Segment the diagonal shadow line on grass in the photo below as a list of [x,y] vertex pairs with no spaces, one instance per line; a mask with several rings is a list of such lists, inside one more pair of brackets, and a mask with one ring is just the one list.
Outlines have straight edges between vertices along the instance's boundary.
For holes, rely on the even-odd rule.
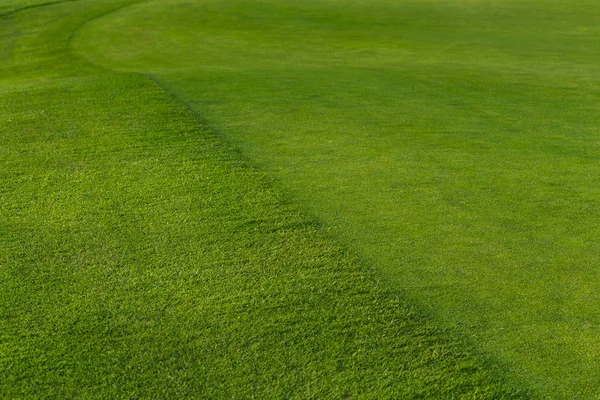
[[[102,70],[124,74],[142,76],[162,90],[176,103],[183,107],[192,117],[196,122],[197,128],[222,142],[225,141],[230,150],[235,151],[237,157],[243,160],[246,166],[256,168],[250,160],[235,146],[231,146],[224,137],[220,134],[218,129],[206,121],[199,112],[193,109],[189,102],[183,99],[166,85],[157,77],[150,74],[138,71],[124,71],[108,67],[95,62],[78,53],[73,46],[73,42],[82,28],[95,21],[132,6],[150,2],[152,0],[124,0],[124,4],[119,5],[112,9],[94,16],[88,19],[83,21],[71,31],[65,45],[65,49],[69,56],[74,59]],[[365,261],[358,261],[362,266],[361,271],[367,276],[378,283],[381,283],[370,268],[365,268]],[[484,362],[490,362],[491,358],[488,354],[476,354],[476,358],[484,360]],[[321,222],[314,215],[310,215],[310,220],[318,226],[321,226]],[[532,395],[527,387],[524,392],[520,392],[523,398],[527,398]],[[360,259],[358,255],[347,248],[343,247],[345,252],[349,251],[353,258]],[[54,3],[71,2],[78,0],[62,0]],[[409,303],[410,307],[414,307],[415,303]],[[306,213],[306,209],[302,209],[302,213]],[[285,200],[290,201],[287,197]]]

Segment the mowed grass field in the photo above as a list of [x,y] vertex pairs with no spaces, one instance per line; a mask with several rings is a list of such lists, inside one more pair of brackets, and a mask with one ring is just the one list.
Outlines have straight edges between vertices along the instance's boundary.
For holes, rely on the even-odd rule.
[[593,2],[446,0],[394,1],[323,0],[81,1],[49,3],[0,1],[0,250],[2,292],[0,296],[0,393],[5,397],[43,397],[356,398],[597,398],[600,355],[597,222],[600,205],[598,111],[599,11]]
[[595,1],[513,0],[492,1],[428,0],[413,1],[381,0],[371,1],[327,0],[279,1],[215,0],[198,2],[143,2],[90,23],[76,33],[73,45],[81,56],[105,67],[148,74],[198,114],[206,126],[230,142],[328,228],[348,248],[443,325],[460,330],[547,396],[594,398],[600,395],[598,384],[600,351],[598,283],[600,259],[598,219],[600,209],[599,90],[600,33],[597,26],[600,10]]
[[0,222],[0,398],[203,398],[521,398],[530,394],[527,385],[510,379],[509,369],[457,330],[439,325],[399,290],[380,279],[372,266],[363,262],[275,182],[196,113],[152,79],[136,73],[122,73],[91,65],[72,52],[72,45],[88,22],[130,5],[129,1],[89,1],[47,3],[0,2]]

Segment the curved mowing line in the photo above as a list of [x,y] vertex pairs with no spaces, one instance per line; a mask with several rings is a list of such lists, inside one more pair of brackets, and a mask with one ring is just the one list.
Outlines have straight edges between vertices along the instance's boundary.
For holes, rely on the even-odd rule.
[[58,0],[60,1],[49,2],[30,5],[15,9],[7,12],[1,13],[0,14],[0,18],[2,18],[10,16],[27,10],[44,7],[64,3],[81,1],[79,0]]
[[[589,117],[591,113],[559,115],[577,104],[591,108],[591,103],[573,95],[574,103],[569,105],[548,78],[526,65],[553,61],[536,52],[537,35],[514,28],[541,21],[501,5],[498,19],[494,6],[469,22],[429,27],[430,15],[440,15],[450,22],[460,9],[420,6],[397,15],[400,20],[408,14],[406,31],[395,24],[375,24],[384,14],[360,17],[364,23],[373,22],[360,46],[373,49],[373,54],[360,57],[338,55],[326,69],[321,55],[328,48],[333,54],[360,39],[339,32],[361,32],[350,9],[345,20],[334,8],[321,9],[319,4],[334,3],[318,0],[301,2],[337,16],[330,20],[314,20],[312,11],[297,15],[282,1],[231,0],[227,2],[196,3],[195,9],[178,9],[169,2],[150,2],[90,25],[79,34],[73,46],[81,56],[106,67],[133,72],[148,71],[209,120],[226,142],[239,143],[247,157],[272,171],[280,183],[289,178],[287,194],[296,189],[307,193],[299,202],[307,205],[308,212],[334,227],[348,209],[358,210],[336,231],[403,285],[403,277],[415,278],[412,290],[417,303],[422,296],[418,288],[430,289],[427,300],[454,324],[471,330],[488,346],[524,368],[523,376],[538,376],[542,386],[549,381],[567,391],[574,386],[565,381],[581,382],[580,391],[588,390],[585,381],[594,367],[584,349],[596,343],[581,320],[594,318],[592,313],[572,302],[573,316],[561,313],[562,302],[578,299],[564,287],[575,287],[576,280],[560,281],[567,273],[561,265],[562,253],[573,255],[574,262],[585,261],[561,230],[553,229],[556,222],[569,220],[551,217],[556,210],[575,213],[569,192],[546,184],[551,179],[562,183],[564,178],[555,173],[559,164],[575,178],[583,171],[569,162],[591,154],[566,140],[551,139],[559,131],[567,138],[577,118]],[[360,176],[366,182],[346,190],[310,190],[335,187],[338,182],[352,182]],[[579,181],[589,200],[597,200],[591,180]],[[503,38],[510,32],[533,46],[507,44]],[[344,98],[337,90],[363,78],[369,86],[353,85]],[[336,120],[351,117],[345,133],[336,133]],[[285,168],[308,154],[319,154],[300,167]],[[579,372],[559,367],[581,357]],[[559,117],[552,124],[540,117],[553,108]],[[556,251],[530,237],[553,238]],[[565,52],[565,61],[580,62],[580,54]],[[286,46],[302,36],[306,47]],[[340,173],[326,175],[340,165],[340,160],[347,163]],[[390,47],[398,38],[403,50],[397,53]],[[436,1],[427,3],[451,5],[460,1]],[[408,54],[426,56],[410,63]],[[466,48],[448,46],[454,43],[470,43]],[[384,119],[384,115],[403,115],[395,120]],[[553,192],[567,201],[558,205]],[[504,64],[514,67],[506,71],[496,70]],[[270,106],[280,96],[283,106]],[[331,100],[308,97],[314,93]],[[576,235],[584,244],[590,237]],[[593,270],[578,275],[594,277]],[[561,66],[548,63],[554,72]],[[295,130],[297,121],[308,121]],[[362,205],[374,202],[369,211]],[[547,29],[545,22],[536,32]],[[161,49],[171,57],[161,57]],[[390,5],[394,0],[379,0]],[[590,284],[581,285],[593,292]]]
[[[117,7],[113,9],[100,14],[86,20],[85,20],[73,29],[69,35],[65,46],[69,54],[73,57],[95,67],[102,69],[113,71],[113,70],[97,64],[85,59],[77,54],[73,49],[72,42],[78,32],[79,31],[88,24],[96,20],[100,19],[134,5],[139,4],[150,1],[151,0],[134,0],[130,2]],[[78,0],[63,0],[63,2],[72,1],[80,1]]]
[[[281,195],[247,163],[239,162],[238,153],[200,126],[184,105],[156,82],[141,74],[114,72],[89,67],[89,79],[70,88],[78,95],[63,94],[49,83],[46,92],[23,93],[25,105],[33,98],[56,113],[59,126],[98,123],[89,110],[105,116],[126,115],[130,126],[108,117],[100,148],[86,136],[97,134],[95,125],[75,134],[80,146],[95,154],[87,159],[92,172],[116,161],[122,175],[91,175],[83,204],[95,211],[97,196],[107,197],[105,213],[81,215],[90,226],[90,235],[61,231],[67,242],[91,241],[81,248],[89,249],[93,263],[82,265],[100,276],[97,281],[86,271],[81,275],[90,282],[67,282],[93,298],[68,297],[69,301],[82,301],[81,306],[66,313],[55,312],[63,303],[42,304],[57,319],[54,337],[40,327],[39,340],[54,352],[41,364],[29,356],[29,365],[42,370],[36,382],[62,383],[43,374],[65,356],[72,363],[76,381],[61,388],[76,391],[97,377],[76,376],[90,367],[106,377],[120,366],[148,367],[146,381],[136,380],[135,370],[123,380],[137,390],[157,390],[174,368],[188,369],[185,382],[205,391],[212,385],[232,385],[231,391],[246,390],[249,398],[256,385],[272,396],[276,388],[284,395],[323,391],[331,396],[342,390],[372,396],[370,382],[384,399],[385,393],[404,392],[406,397],[464,394],[471,397],[484,391],[492,399],[521,393],[507,389],[495,374],[494,366],[456,338],[431,326],[421,315],[415,314],[397,293],[371,279],[364,269],[336,247],[335,242],[314,226],[308,217],[283,201]],[[102,247],[106,233],[115,235],[110,242],[132,260],[119,258],[116,266],[123,279],[117,283],[100,278],[112,276],[102,266],[111,260]],[[179,215],[195,221],[189,225],[159,227],[135,236],[147,223],[180,222]],[[84,347],[111,339],[122,358],[116,360],[99,345],[95,354]],[[138,344],[142,355],[150,352],[149,362],[128,363],[129,344]],[[66,249],[50,235],[40,239],[55,255]],[[60,187],[69,195],[70,181],[66,179],[42,190],[50,193]],[[73,37],[76,27],[62,37],[60,48]],[[69,145],[69,137],[54,146],[60,153]],[[139,246],[155,246],[139,260]],[[198,255],[196,245],[208,250],[207,260]],[[12,163],[22,168],[29,160],[17,157]],[[214,257],[213,241],[226,249]],[[27,127],[39,132],[38,120],[32,120]],[[66,62],[77,62],[68,48]],[[98,325],[115,328],[115,332],[98,330]],[[73,21],[79,27],[103,15],[84,21]],[[106,185],[112,177],[124,186]],[[130,139],[127,147],[120,147],[118,140]],[[203,234],[203,223],[215,229]],[[13,282],[27,293],[26,283]],[[91,356],[90,365],[76,363]],[[96,217],[108,225],[94,226]],[[60,294],[62,280],[53,281]],[[177,381],[163,383],[183,389]],[[39,350],[35,341],[23,344]],[[94,387],[92,394],[108,395]],[[102,297],[96,300],[94,290],[100,290]],[[178,298],[177,306],[169,307],[173,298]],[[76,108],[80,97],[86,106]],[[28,329],[12,324],[15,331]],[[65,348],[56,350],[55,340]],[[134,397],[151,397],[138,392]],[[57,176],[65,172],[56,166]],[[46,227],[42,214],[40,228]],[[64,212],[57,203],[55,212]],[[173,213],[163,218],[165,209]],[[35,234],[48,234],[43,228]],[[178,325],[182,317],[188,324]],[[140,300],[149,300],[149,308]]]

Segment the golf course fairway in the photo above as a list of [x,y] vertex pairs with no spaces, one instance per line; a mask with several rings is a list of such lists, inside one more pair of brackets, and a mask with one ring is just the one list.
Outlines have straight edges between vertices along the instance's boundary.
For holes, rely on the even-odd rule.
[[592,0],[570,3],[554,0],[106,0],[0,1],[0,312],[0,398],[472,398],[481,399],[522,398],[591,399],[600,397],[600,299],[599,295],[600,113],[600,10]]
[[506,362],[547,394],[566,396],[599,396],[600,356],[599,239],[600,184],[599,122],[600,9],[594,1],[567,2],[554,0],[528,1],[390,0],[214,1],[147,1],[91,22],[76,33],[74,44],[77,52],[93,62],[111,68],[148,74],[196,112],[204,122],[268,174],[364,261],[451,327],[463,329],[486,349]]

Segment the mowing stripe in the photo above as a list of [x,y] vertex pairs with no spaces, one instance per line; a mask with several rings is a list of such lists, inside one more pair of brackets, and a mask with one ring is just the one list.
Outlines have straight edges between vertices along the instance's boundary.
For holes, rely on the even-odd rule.
[[0,75],[0,113],[6,124],[0,126],[0,327],[0,397],[13,398],[329,398],[523,398],[527,393],[504,379],[502,368],[478,353],[457,334],[439,329],[404,302],[402,296],[379,282],[334,243],[323,228],[307,217],[236,151],[201,126],[190,111],[148,78],[137,74],[118,73],[91,66],[70,55],[67,46],[75,28],[128,2],[80,1],[30,9],[4,29],[21,33],[11,37],[15,49]]

